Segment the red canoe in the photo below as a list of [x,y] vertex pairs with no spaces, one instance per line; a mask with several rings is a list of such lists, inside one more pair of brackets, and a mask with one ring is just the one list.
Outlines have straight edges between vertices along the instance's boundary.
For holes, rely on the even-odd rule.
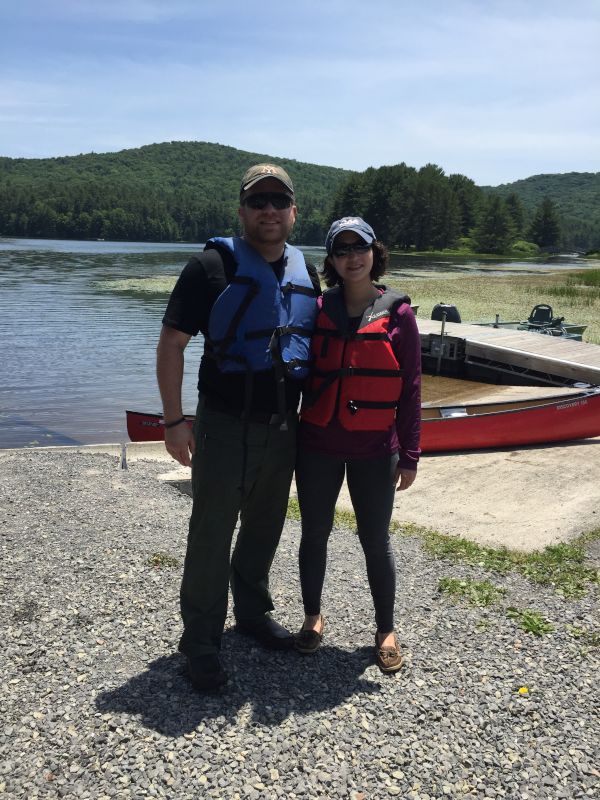
[[[126,410],[126,416],[127,432],[132,442],[139,442],[160,441],[164,440],[164,420],[162,416],[158,414],[132,411]],[[186,421],[190,428],[193,426],[194,419],[194,415],[185,415]]]
[[[567,394],[558,392],[555,396],[543,396],[523,399],[473,403],[462,405],[427,405],[422,408],[421,448],[423,452],[451,451],[520,446],[581,439],[600,436],[600,388],[596,387]],[[127,410],[127,429],[131,441],[158,441],[164,439],[164,422],[160,415]],[[189,426],[193,424],[193,416],[185,416]]]

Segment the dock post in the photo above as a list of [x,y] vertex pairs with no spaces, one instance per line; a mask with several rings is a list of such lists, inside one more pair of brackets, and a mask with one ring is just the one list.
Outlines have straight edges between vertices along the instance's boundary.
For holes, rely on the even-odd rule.
[[440,339],[440,346],[439,350],[436,370],[436,374],[440,375],[441,365],[444,347],[445,323],[446,323],[447,315],[445,310],[442,315],[442,321]]

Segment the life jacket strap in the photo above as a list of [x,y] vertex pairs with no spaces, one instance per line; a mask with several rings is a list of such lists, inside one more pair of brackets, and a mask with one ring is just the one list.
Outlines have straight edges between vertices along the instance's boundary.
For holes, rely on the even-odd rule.
[[384,409],[395,408],[397,405],[397,401],[375,401],[353,400],[349,400],[346,405],[351,414],[356,414],[360,408],[371,409]]
[[235,274],[228,283],[232,284],[251,285],[258,284],[253,277],[247,276],[243,276]]
[[337,372],[331,372],[329,373],[323,373],[324,379],[316,389],[310,392],[306,391],[303,392],[303,404],[308,408],[312,407],[318,400],[324,392],[332,386],[339,377]]
[[274,329],[273,328],[252,331],[245,334],[244,339],[249,341],[264,338],[270,338],[274,335],[280,337],[288,334],[311,335],[312,329],[298,326],[279,326]]
[[270,339],[273,333],[273,328],[268,328],[270,329],[266,329],[251,331],[244,334],[244,339],[249,341],[263,338]]
[[309,367],[312,362],[310,359],[304,359],[294,358],[296,359],[291,359],[285,363],[288,368],[303,367]]
[[[324,379],[316,389],[309,393],[304,393],[303,401],[307,407],[313,406],[325,391],[334,383],[341,378],[349,376],[384,377],[401,377],[404,373],[403,369],[394,370],[367,368],[346,367],[338,370],[326,371],[315,369],[313,375]],[[396,402],[380,405],[371,406],[377,408],[386,408],[395,407]]]
[[316,290],[312,287],[307,287],[299,285],[293,284],[291,281],[281,287],[281,291],[283,295],[286,295],[293,292],[293,293],[302,294],[311,297],[317,296]]
[[[251,278],[243,276],[234,276],[231,282],[242,284],[247,286],[248,290],[242,301],[232,317],[229,325],[223,338],[219,340],[210,340],[216,352],[226,350],[235,339],[237,329],[243,317],[253,300],[260,293],[260,286],[259,282]],[[236,359],[227,357],[228,360],[238,360]]]
[[274,331],[274,335],[280,337],[289,334],[309,335],[312,333],[312,329],[299,326],[286,325],[288,326],[278,326]]
[[223,347],[222,343],[226,340],[221,340],[217,343],[217,347],[211,340],[205,339],[204,355],[219,362],[229,361],[241,364],[246,364],[248,360],[244,357],[229,354],[224,356],[222,352]]
[[335,329],[316,327],[314,331],[314,335],[320,335],[326,338],[341,339],[351,341],[368,340],[373,341],[384,340],[388,339],[388,334],[385,332],[359,332],[355,333],[345,332]]
[[402,377],[404,374],[404,370],[400,369],[395,370],[391,369],[383,369],[359,367],[354,367],[350,366],[331,371],[327,371],[315,369],[313,374],[318,377],[323,377],[326,379],[331,376],[335,379],[351,376],[378,377]]
[[273,364],[276,384],[277,405],[280,422],[280,430],[287,430],[286,407],[285,376],[285,366],[278,343],[279,337],[277,333],[277,328],[272,333],[268,346],[270,351]]

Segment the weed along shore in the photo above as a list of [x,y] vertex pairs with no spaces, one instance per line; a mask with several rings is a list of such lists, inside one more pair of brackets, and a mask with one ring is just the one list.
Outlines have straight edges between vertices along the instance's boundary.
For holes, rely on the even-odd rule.
[[[224,694],[202,695],[191,690],[178,648],[178,593],[191,499],[161,477],[173,469],[156,448],[127,448],[125,469],[120,447],[0,450],[1,620],[5,634],[1,653],[3,731],[0,735],[0,793],[6,797],[83,798],[346,798],[365,800],[384,798],[583,798],[595,796],[598,781],[596,695],[599,664],[598,583],[600,521],[596,517],[600,439],[574,445],[470,456],[424,458],[416,484],[398,498],[393,541],[397,564],[397,628],[407,663],[395,677],[383,676],[374,664],[372,616],[363,559],[348,509],[341,503],[331,541],[323,608],[328,621],[323,645],[316,655],[262,651],[234,632],[231,615],[227,620],[222,654],[233,676]],[[302,620],[297,560],[300,526],[293,496],[271,577],[277,620],[295,630]],[[509,465],[515,471],[515,486],[503,479]],[[481,502],[488,494],[496,519]],[[514,520],[523,518],[522,538]],[[596,507],[585,505],[590,492]]]

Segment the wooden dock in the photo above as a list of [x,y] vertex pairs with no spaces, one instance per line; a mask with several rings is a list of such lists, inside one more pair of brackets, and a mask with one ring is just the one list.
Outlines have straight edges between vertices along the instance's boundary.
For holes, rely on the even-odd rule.
[[525,382],[529,380],[558,385],[562,383],[573,384],[579,382],[600,386],[600,346],[566,338],[515,330],[480,326],[472,324],[446,322],[442,338],[442,322],[417,318],[424,364],[430,372],[433,366],[441,367],[442,371],[458,374],[462,372],[477,372],[502,375],[506,382]]

